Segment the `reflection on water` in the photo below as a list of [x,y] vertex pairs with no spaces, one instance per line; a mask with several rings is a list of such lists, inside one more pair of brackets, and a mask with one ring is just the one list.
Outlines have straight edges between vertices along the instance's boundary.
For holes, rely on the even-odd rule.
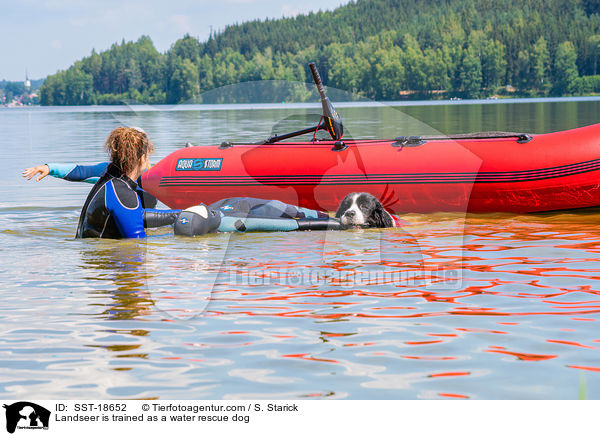
[[[473,399],[530,398],[574,399],[579,397],[582,373],[588,398],[600,398],[600,337],[597,326],[600,310],[600,212],[595,210],[528,215],[410,215],[404,228],[360,231],[214,235],[194,239],[173,237],[169,230],[156,231],[145,241],[97,241],[73,239],[79,207],[90,187],[51,180],[35,185],[22,183],[6,193],[0,205],[0,280],[3,292],[0,314],[0,398],[326,398],[379,399],[400,398]],[[13,180],[24,160],[16,156],[8,160]],[[98,115],[79,113],[80,121],[96,126]],[[51,149],[33,152],[27,159],[37,161]]]
[[[3,257],[2,282],[7,284],[2,312],[1,365],[6,369],[1,384],[4,397],[15,397],[35,391],[51,396],[121,398],[251,398],[578,398],[579,372],[585,371],[588,396],[595,397],[598,387],[600,337],[595,324],[600,311],[598,214],[561,214],[534,216],[469,216],[465,223],[455,215],[409,216],[406,228],[335,233],[254,234],[185,239],[160,234],[145,241],[63,241],[62,257],[48,256],[20,266],[20,277],[7,278],[15,268]],[[3,247],[25,236],[57,244],[53,229],[36,226],[2,234]],[[384,254],[375,255],[374,246],[385,247]],[[76,216],[62,230],[76,225]],[[63,261],[72,256],[78,258],[74,264]]]
[[151,276],[146,268],[146,244],[137,240],[127,241],[100,241],[92,241],[81,253],[81,268],[84,275],[84,279],[95,283],[95,296],[108,296],[114,300],[112,304],[103,304],[98,307],[103,310],[99,315],[104,318],[117,320],[134,319],[140,316],[149,314],[151,310],[152,298],[147,289],[147,281]]

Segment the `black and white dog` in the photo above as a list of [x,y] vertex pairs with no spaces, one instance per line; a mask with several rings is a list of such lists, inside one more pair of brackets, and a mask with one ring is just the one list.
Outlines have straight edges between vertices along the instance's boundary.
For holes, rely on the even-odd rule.
[[368,193],[351,193],[346,196],[341,203],[336,213],[336,218],[340,219],[342,224],[350,226],[380,228],[395,227],[399,226],[400,219],[387,212],[379,200],[374,196]]

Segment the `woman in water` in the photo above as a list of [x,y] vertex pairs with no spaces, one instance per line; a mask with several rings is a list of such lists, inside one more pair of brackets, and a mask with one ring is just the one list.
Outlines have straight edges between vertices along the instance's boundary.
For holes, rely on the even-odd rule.
[[38,181],[53,171],[66,172],[62,177],[69,180],[69,175],[76,171],[83,174],[73,174],[73,180],[85,181],[87,179],[100,176],[86,199],[80,217],[76,237],[80,238],[93,237],[118,239],[119,238],[142,238],[146,236],[145,228],[156,227],[172,224],[176,221],[180,210],[160,210],[144,208],[143,192],[135,182],[147,168],[149,164],[148,158],[154,147],[144,131],[137,128],[119,127],[112,131],[105,143],[105,147],[110,156],[110,162],[87,167],[83,166],[64,168],[58,165],[42,165],[27,169],[22,174],[30,179],[39,172]]

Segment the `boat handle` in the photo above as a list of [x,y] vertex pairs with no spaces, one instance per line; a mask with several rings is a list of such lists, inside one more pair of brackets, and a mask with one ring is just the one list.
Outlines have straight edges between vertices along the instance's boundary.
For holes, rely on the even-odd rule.
[[331,150],[334,151],[342,151],[347,149],[349,147],[342,141],[336,141],[334,144],[334,145]]
[[450,140],[488,139],[516,138],[517,143],[523,144],[529,142],[534,138],[529,134],[510,134],[508,135],[482,136],[473,135],[475,136],[458,136],[454,137],[450,136],[446,137],[429,137],[425,138],[418,136],[403,136],[397,137],[391,145],[395,147],[410,147],[423,145],[429,140],[437,141]]
[[408,147],[419,146],[425,144],[427,141],[423,139],[419,136],[409,136],[411,137],[404,136],[403,136],[395,138],[395,143],[392,143],[392,146],[397,147],[402,147],[406,146]]
[[532,140],[532,136],[528,134],[523,134],[518,136],[517,142],[522,144],[525,143],[526,143]]

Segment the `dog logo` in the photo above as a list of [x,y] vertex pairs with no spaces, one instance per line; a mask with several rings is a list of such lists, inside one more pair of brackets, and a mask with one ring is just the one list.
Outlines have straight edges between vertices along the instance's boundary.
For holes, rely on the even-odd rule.
[[14,433],[16,429],[48,429],[51,412],[45,408],[34,403],[22,401],[23,402],[17,402],[10,405],[4,405],[6,416],[6,428],[9,433]]

